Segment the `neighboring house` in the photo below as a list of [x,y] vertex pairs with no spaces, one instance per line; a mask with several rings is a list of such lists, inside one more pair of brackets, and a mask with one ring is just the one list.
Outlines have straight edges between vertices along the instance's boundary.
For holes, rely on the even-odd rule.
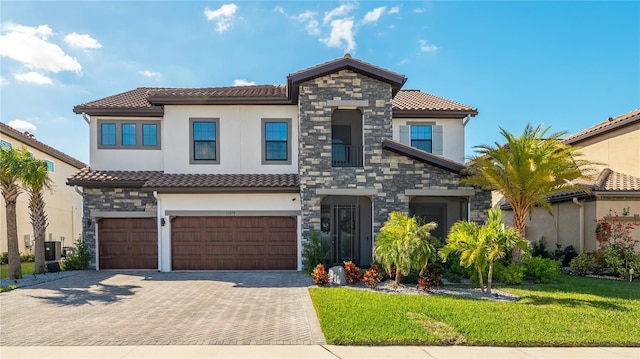
[[[55,252],[57,247],[73,246],[73,241],[82,234],[82,196],[71,187],[66,186],[65,182],[67,178],[86,166],[84,163],[49,146],[35,139],[34,135],[16,130],[4,123],[0,123],[0,147],[27,148],[36,158],[46,160],[49,170],[49,175],[52,180],[52,191],[44,190],[45,207],[49,225],[46,231],[45,242],[60,242],[49,249]],[[29,195],[24,191],[18,196],[16,209],[19,252],[24,253],[32,252],[34,243],[33,232],[28,209]],[[6,224],[6,211],[3,198],[0,208],[0,252],[8,251]]]
[[[577,191],[560,193],[549,197],[553,210],[552,214],[542,209],[537,209],[526,222],[526,237],[530,240],[542,239],[554,249],[556,242],[564,247],[571,245],[578,251],[592,251],[597,249],[596,230],[596,220],[608,215],[609,210],[619,215],[623,222],[640,222],[640,108],[628,113],[612,118],[566,138],[562,142],[574,146],[578,146],[585,159],[601,163],[603,165],[596,166],[598,173],[593,182],[586,185],[592,193]],[[640,242],[640,227],[633,230],[632,236]],[[504,206],[506,219],[513,221],[508,206]],[[631,211],[627,216],[622,216],[626,207]],[[636,250],[640,252],[640,243],[636,243]]]
[[83,186],[85,217],[91,224],[84,227],[84,239],[95,254],[95,268],[157,268],[162,271],[212,269],[302,269],[302,247],[314,229],[330,241],[330,264],[352,260],[363,267],[371,264],[374,237],[393,210],[423,216],[440,224],[435,235],[442,236],[457,219],[483,220],[490,205],[490,194],[459,183],[464,166],[464,125],[478,112],[475,108],[415,90],[401,90],[406,77],[347,56],[287,75],[286,85],[275,85],[205,88],[140,88],[76,106],[73,111],[90,121],[90,167],[70,177],[67,184]]

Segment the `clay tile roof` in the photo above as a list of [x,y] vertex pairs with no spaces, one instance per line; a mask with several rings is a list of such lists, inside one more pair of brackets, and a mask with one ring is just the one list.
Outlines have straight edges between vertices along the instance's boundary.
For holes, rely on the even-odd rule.
[[282,85],[256,85],[254,86],[242,86],[224,87],[202,88],[185,88],[163,89],[153,90],[149,91],[149,98],[167,97],[184,98],[198,97],[202,98],[211,97],[286,97],[286,87]]
[[148,190],[161,190],[165,191],[178,190],[197,189],[206,191],[208,189],[216,189],[220,190],[229,189],[233,190],[259,188],[264,190],[268,189],[279,190],[287,188],[294,189],[297,193],[299,185],[298,174],[164,174],[149,180],[143,187]]
[[86,164],[40,141],[36,139],[29,134],[21,132],[1,122],[0,123],[0,133],[4,134],[38,150],[47,154],[72,166],[79,169],[87,166]]
[[79,185],[87,187],[123,186],[138,187],[148,191],[171,192],[239,192],[260,191],[299,192],[299,180],[297,174],[167,174],[160,171],[109,171],[93,170],[85,168],[71,177],[67,181],[67,185]]
[[640,178],[626,174],[613,171],[607,168],[608,169],[603,170],[601,177],[606,177],[602,180],[596,182],[594,190],[601,192],[604,191],[614,192],[617,191],[640,191]]
[[123,186],[121,185],[137,186],[141,187],[146,181],[154,177],[160,176],[164,173],[160,171],[98,171],[92,170],[87,166],[66,180],[68,185],[77,185],[90,187],[93,186]]
[[569,144],[574,144],[607,132],[636,123],[640,123],[640,108],[639,108],[614,118],[610,118],[596,125],[570,136],[563,140],[564,143]]
[[382,142],[382,148],[415,160],[458,174],[463,175],[463,172],[468,168],[463,164],[449,160],[441,156],[435,155],[390,139],[384,139]]
[[398,111],[441,111],[464,112],[473,115],[477,115],[477,109],[457,102],[416,90],[400,90],[393,99],[393,106],[394,114]]

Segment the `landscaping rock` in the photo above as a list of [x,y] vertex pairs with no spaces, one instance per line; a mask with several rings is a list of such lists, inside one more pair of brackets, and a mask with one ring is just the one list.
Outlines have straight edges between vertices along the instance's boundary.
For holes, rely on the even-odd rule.
[[342,286],[346,285],[346,276],[344,268],[341,266],[335,266],[331,268],[330,268],[328,273],[329,277],[329,283],[333,285],[337,285]]

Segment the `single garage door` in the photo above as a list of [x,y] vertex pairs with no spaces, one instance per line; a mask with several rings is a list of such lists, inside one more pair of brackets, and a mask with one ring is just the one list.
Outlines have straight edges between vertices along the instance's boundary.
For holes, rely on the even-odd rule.
[[295,217],[176,217],[171,221],[172,265],[172,270],[295,270],[297,262],[297,223]]
[[99,269],[158,269],[158,256],[157,227],[155,218],[102,218],[98,224],[99,260]]

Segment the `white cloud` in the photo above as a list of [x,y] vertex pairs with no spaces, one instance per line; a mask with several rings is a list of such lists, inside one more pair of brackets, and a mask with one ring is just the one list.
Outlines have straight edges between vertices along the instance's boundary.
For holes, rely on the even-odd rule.
[[146,70],[138,72],[143,76],[152,79],[157,80],[155,81],[160,81],[161,77],[162,77],[160,73],[156,72],[153,72],[149,70]]
[[284,9],[280,6],[276,6],[273,11],[276,12],[280,13],[281,14],[286,14]]
[[418,13],[416,14],[423,13],[426,11],[424,9],[420,8],[415,8],[414,10],[413,8],[413,13]]
[[344,47],[345,52],[350,52],[354,50],[356,45],[354,38],[354,30],[353,32],[354,23],[353,18],[345,18],[343,19],[336,19],[331,22],[331,32],[328,38],[323,38],[319,40],[329,47],[342,48]]
[[84,34],[79,34],[75,32],[69,34],[64,37],[64,41],[71,46],[76,48],[87,49],[98,49],[102,47],[102,46],[97,40],[92,38],[90,35]]
[[204,12],[204,16],[205,15],[209,21],[215,21],[217,26],[217,31],[221,33],[229,30],[232,24],[231,23],[234,17],[235,13],[237,9],[237,5],[233,4],[223,4],[219,9],[215,10],[211,10],[207,7]]
[[14,74],[14,77],[17,81],[30,83],[38,85],[52,85],[53,83],[52,79],[41,74],[37,72],[29,72],[25,73]]
[[434,52],[438,50],[438,47],[434,45],[429,44],[427,40],[418,40],[421,52]]
[[378,7],[373,10],[366,13],[362,22],[364,24],[373,23],[378,21],[383,14],[386,8],[385,6],[381,7]]
[[10,84],[10,81],[3,77],[0,77],[0,85],[2,86]]
[[389,11],[389,14],[396,14],[400,12],[400,8],[398,6],[394,6],[396,7],[392,7]]
[[244,79],[235,79],[234,82],[233,86],[255,86],[256,84],[256,83],[252,81],[248,81]]
[[16,119],[11,121],[7,123],[7,125],[17,130],[24,132],[24,131],[33,132],[37,131],[37,127],[33,124],[27,121],[23,120]]
[[410,59],[405,58],[401,60],[399,64],[402,65],[406,64],[409,60]]
[[293,19],[301,23],[307,23],[305,28],[310,35],[320,35],[321,31],[319,22],[316,18],[317,12],[308,11],[296,16],[292,16]]
[[68,55],[56,44],[46,41],[48,37],[52,35],[52,31],[47,25],[43,25],[36,27],[31,27],[20,25],[8,24],[3,27],[6,33],[0,36],[0,56],[7,57],[24,64],[24,66],[30,69],[38,69],[57,73],[61,71],[72,71],[78,73],[82,70],[80,63],[74,58]]
[[326,24],[333,19],[341,16],[346,15],[355,7],[353,4],[349,3],[345,3],[330,11],[325,13],[325,15],[323,19],[323,23]]

